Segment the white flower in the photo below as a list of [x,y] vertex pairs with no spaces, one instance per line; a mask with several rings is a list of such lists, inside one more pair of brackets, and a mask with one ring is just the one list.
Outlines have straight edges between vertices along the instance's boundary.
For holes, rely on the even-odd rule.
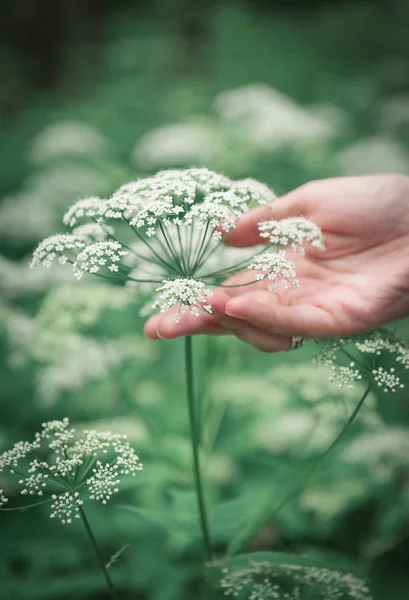
[[76,278],[80,280],[85,273],[98,273],[105,265],[112,273],[118,270],[117,264],[127,252],[120,243],[112,240],[102,242],[97,242],[87,246],[78,254],[77,259],[73,266],[73,270]]
[[34,252],[32,261],[30,266],[33,268],[39,265],[42,265],[48,268],[52,265],[53,262],[56,258],[62,265],[74,257],[86,246],[85,240],[81,237],[69,234],[57,234],[42,241]]
[[345,449],[343,453],[346,461],[366,465],[374,479],[378,481],[384,482],[392,479],[397,470],[406,470],[409,465],[409,431],[407,427],[388,426],[376,432],[366,432],[354,438]]
[[[233,180],[205,168],[163,170],[150,177],[130,182],[122,186],[106,200],[93,197],[76,202],[65,214],[64,223],[74,229],[74,236],[62,235],[45,240],[36,251],[32,264],[50,264],[57,255],[60,262],[72,262],[75,278],[80,279],[87,273],[139,285],[139,290],[152,291],[152,284],[163,282],[157,293],[152,306],[163,311],[179,303],[180,308],[174,320],[178,321],[184,312],[199,315],[199,307],[210,293],[206,285],[217,285],[221,279],[247,268],[258,271],[257,280],[267,278],[271,280],[270,290],[274,292],[277,286],[297,285],[294,264],[281,253],[265,252],[250,258],[246,250],[235,263],[230,251],[220,244],[224,233],[229,233],[239,220],[253,205],[270,203],[276,195],[265,185],[253,179]],[[317,227],[304,219],[298,219],[290,225],[273,225],[283,229],[277,240],[284,243],[284,233],[291,238],[289,242],[299,250],[305,241],[319,246],[320,233]],[[128,237],[134,235],[144,246],[144,251]],[[90,224],[77,226],[84,217],[90,219]],[[271,224],[264,230],[273,236]],[[109,221],[116,221],[116,231],[110,226]],[[210,311],[211,305],[203,305],[202,309]]]
[[397,140],[389,136],[376,136],[359,141],[348,146],[334,158],[335,167],[341,174],[346,175],[376,174],[381,173],[392,172],[409,174],[409,155],[404,145]]
[[12,472],[17,465],[23,460],[24,460],[31,451],[38,448],[40,443],[36,440],[31,443],[22,441],[17,443],[9,450],[4,452],[0,457],[0,472],[1,472],[8,468]]
[[105,211],[106,205],[105,201],[98,197],[92,196],[94,197],[85,198],[78,201],[70,207],[63,217],[63,223],[71,228],[77,225],[78,222],[84,218],[94,219],[96,221],[100,220]]
[[[165,312],[176,305],[180,305],[178,313],[173,317],[176,324],[180,319],[180,315],[189,312],[196,316],[200,315],[200,307],[211,294],[210,289],[206,288],[205,283],[191,279],[185,279],[180,278],[172,280],[166,281],[157,289],[158,295],[152,306],[155,308],[159,308],[161,312]],[[202,308],[208,312],[211,312],[211,306],[207,305]]]
[[114,229],[111,227],[106,225],[102,226],[101,224],[97,223],[88,223],[74,228],[72,234],[84,238],[86,238],[92,242],[94,241],[97,242],[106,240],[106,238],[114,234]]
[[57,519],[63,524],[71,524],[73,518],[80,518],[80,513],[79,515],[80,508],[83,504],[83,501],[80,497],[79,492],[68,492],[68,491],[60,495],[53,494],[51,506],[52,511],[49,517]]
[[[332,372],[331,380],[338,381],[340,388],[344,385],[352,388],[355,381],[365,379],[369,381],[373,381],[386,392],[395,393],[398,388],[403,388],[404,384],[398,371],[402,372],[409,369],[409,350],[404,343],[394,338],[389,332],[376,330],[359,336],[333,339],[325,343],[315,360],[331,368]],[[392,359],[395,363],[395,367],[385,366],[383,361]],[[344,357],[348,357],[350,362],[346,365],[338,362]]]
[[[51,496],[51,518],[59,519],[63,523],[70,523],[73,518],[79,518],[80,508],[83,503],[82,494],[93,500],[106,504],[113,494],[118,492],[122,476],[129,475],[135,476],[143,467],[133,449],[128,442],[125,435],[108,432],[98,432],[94,430],[83,430],[80,436],[70,425],[69,420],[66,418],[61,421],[55,420],[43,424],[41,432],[35,434],[33,442],[18,442],[12,449],[0,455],[0,472],[7,469],[10,473],[19,475],[18,484],[22,486],[21,494],[42,497],[48,492]],[[0,505],[6,502],[0,489]],[[44,460],[37,458],[42,454],[46,455]]]
[[323,139],[331,139],[339,133],[340,123],[339,110],[333,106],[331,111],[319,111],[315,109],[310,110],[300,105],[291,97],[266,84],[255,83],[222,92],[216,97],[215,106],[222,120],[239,129],[247,141],[260,151],[269,151],[287,145],[303,148],[312,144],[322,143]]
[[101,501],[104,505],[110,500],[113,494],[119,492],[119,488],[117,487],[120,483],[120,479],[118,477],[118,465],[103,464],[98,460],[92,470],[93,475],[87,479],[87,483],[90,494],[90,499],[92,500]]
[[268,288],[271,292],[275,292],[278,286],[286,288],[290,285],[298,287],[299,283],[297,280],[293,279],[296,275],[294,262],[286,258],[284,251],[273,252],[265,251],[255,257],[253,261],[247,268],[251,270],[260,271],[256,276],[256,280],[262,280],[266,278],[273,282]]
[[139,139],[132,152],[132,158],[139,167],[150,169],[167,166],[206,163],[219,154],[220,135],[217,130],[204,123],[183,122],[163,126],[150,130]]
[[312,222],[302,217],[288,218],[278,221],[274,220],[261,222],[257,225],[260,232],[260,237],[269,241],[269,243],[284,247],[289,247],[302,255],[306,254],[302,244],[308,243],[317,248],[323,250],[325,250],[323,236],[321,230]]
[[266,185],[252,178],[247,178],[242,180],[234,181],[233,186],[233,190],[236,195],[241,196],[248,205],[253,204],[259,204],[263,205],[272,203],[276,198],[276,194]]
[[318,589],[325,600],[339,600],[343,598],[347,600],[371,600],[371,594],[365,581],[349,573],[313,566],[288,563],[262,561],[258,562],[249,561],[248,565],[239,567],[234,570],[227,568],[223,569],[224,575],[219,583],[225,596],[234,598],[245,597],[251,600],[302,600],[306,591],[310,593]]
[[4,494],[4,490],[2,489],[0,489],[0,508],[5,505],[8,501],[8,499]]
[[382,387],[383,391],[387,393],[396,393],[396,389],[401,389],[405,387],[401,381],[400,377],[395,374],[395,369],[396,368],[392,367],[387,370],[381,366],[376,369],[372,369],[372,374],[376,383],[378,387]]
[[53,124],[47,127],[36,136],[32,143],[30,151],[30,158],[33,163],[40,164],[46,163],[56,158],[71,156],[88,156],[102,155],[107,153],[109,149],[109,142],[100,132],[85,123],[70,121],[61,121]]

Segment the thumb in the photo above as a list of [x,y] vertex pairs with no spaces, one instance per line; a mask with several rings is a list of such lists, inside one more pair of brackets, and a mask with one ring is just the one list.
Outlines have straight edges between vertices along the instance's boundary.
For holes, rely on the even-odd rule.
[[270,205],[261,206],[243,215],[238,221],[236,227],[222,240],[228,245],[238,247],[247,247],[256,245],[262,243],[266,243],[260,237],[258,227],[258,223],[269,220],[278,220],[290,217],[301,216],[305,216],[306,208],[306,198],[302,191],[304,187],[301,187],[275,200]]

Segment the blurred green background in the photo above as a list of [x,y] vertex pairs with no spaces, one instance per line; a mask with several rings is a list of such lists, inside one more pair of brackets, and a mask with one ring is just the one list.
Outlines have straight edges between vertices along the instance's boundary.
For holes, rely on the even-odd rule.
[[[138,600],[185,600],[196,597],[197,567],[192,559],[192,541],[184,518],[194,510],[188,431],[183,388],[183,353],[180,341],[151,343],[143,338],[140,309],[144,301],[128,289],[110,288],[90,278],[75,284],[63,269],[29,271],[29,254],[42,237],[62,231],[61,215],[74,200],[89,195],[106,196],[122,183],[173,166],[206,166],[234,177],[257,177],[281,194],[311,179],[340,175],[397,172],[409,174],[409,4],[404,1],[281,2],[264,0],[219,2],[199,0],[98,1],[5,0],[0,9],[0,118],[0,279],[1,395],[0,452],[19,440],[30,439],[43,421],[68,416],[74,424],[127,433],[146,468],[122,493],[120,501],[91,511],[90,518],[107,557],[124,544],[131,544],[111,571],[123,598]],[[211,496],[221,509],[211,516],[220,549],[239,522],[244,523],[259,494],[270,489],[273,505],[336,436],[343,416],[318,408],[358,400],[360,389],[347,393],[330,385],[327,373],[310,364],[316,348],[308,346],[294,355],[266,356],[234,340],[196,340],[198,384],[208,407],[206,472]],[[385,421],[381,429],[373,429],[373,420],[362,417],[339,449],[331,455],[301,494],[253,537],[249,548],[300,551],[312,548],[326,555],[340,555],[372,572],[375,600],[404,600],[408,598],[409,520],[409,402],[405,390],[393,396],[372,397],[369,408]],[[0,600],[106,599],[104,584],[80,524],[65,527],[50,521],[42,507],[21,513],[0,513]],[[0,474],[0,483],[17,506],[21,500]],[[122,502],[141,507],[136,515],[115,506]],[[149,508],[163,512],[162,522],[151,517]],[[403,322],[396,331],[407,339],[409,330]]]

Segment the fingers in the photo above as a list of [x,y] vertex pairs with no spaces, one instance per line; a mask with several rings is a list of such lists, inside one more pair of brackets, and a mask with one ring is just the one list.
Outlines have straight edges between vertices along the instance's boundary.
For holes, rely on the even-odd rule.
[[284,218],[298,216],[306,216],[307,208],[307,195],[305,191],[306,186],[302,186],[288,194],[274,201],[271,205],[261,206],[245,214],[239,219],[235,228],[224,238],[224,242],[228,245],[239,247],[247,247],[259,244],[264,242],[260,237],[258,229],[258,223],[263,221],[275,219],[279,220]]
[[302,304],[290,306],[280,304],[268,291],[256,291],[234,298],[227,302],[225,309],[226,314],[250,324],[265,332],[285,336],[301,335],[307,338],[315,338],[339,335],[336,322],[331,314],[325,310],[317,306],[306,304]]
[[263,352],[269,353],[273,353],[281,351],[285,351],[289,349],[291,345],[291,339],[285,336],[271,334],[249,323],[228,316],[224,314],[225,315],[217,315],[220,324],[232,333],[239,339]]
[[[178,311],[178,307],[174,307],[173,309],[165,313],[156,314],[149,319],[145,325],[144,332],[147,337],[154,340],[161,339],[172,339],[183,336],[190,335],[206,334],[211,335],[222,335],[231,334],[231,331],[226,330],[215,317],[202,310],[198,317],[188,313],[182,315],[179,322],[175,323],[174,318]],[[214,310],[221,314],[224,313],[225,306],[229,296],[223,292],[215,291],[211,298],[211,303]]]

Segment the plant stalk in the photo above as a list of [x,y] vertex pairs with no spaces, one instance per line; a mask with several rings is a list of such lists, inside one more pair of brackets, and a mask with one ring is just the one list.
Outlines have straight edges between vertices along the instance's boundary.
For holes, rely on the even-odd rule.
[[118,600],[118,596],[110,576],[99,547],[96,540],[89,522],[87,518],[84,510],[81,505],[79,508],[80,515],[94,550],[97,557],[112,598],[114,600]]
[[192,336],[185,336],[185,359],[186,381],[186,389],[190,426],[193,461],[194,477],[199,514],[200,526],[202,534],[203,548],[206,561],[210,561],[212,554],[212,549],[208,523],[200,465],[199,447],[200,439],[200,435],[196,402],[195,404],[194,385],[193,361]]

